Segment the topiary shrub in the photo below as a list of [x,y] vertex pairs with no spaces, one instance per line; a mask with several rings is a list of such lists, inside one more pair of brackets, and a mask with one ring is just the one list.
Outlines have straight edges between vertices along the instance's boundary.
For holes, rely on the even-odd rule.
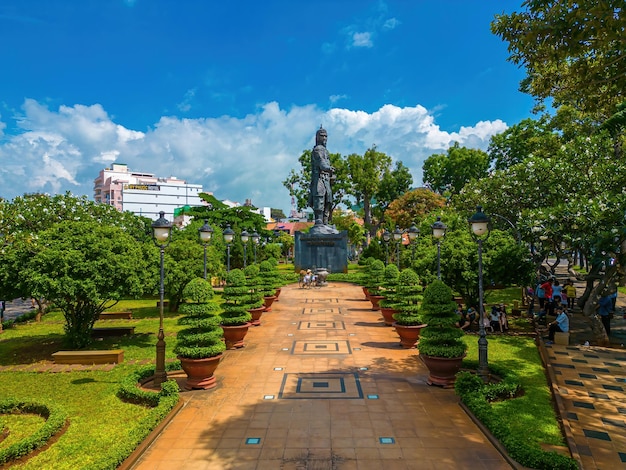
[[382,286],[383,290],[381,294],[385,296],[385,299],[381,300],[380,306],[384,308],[394,308],[393,304],[397,301],[394,300],[400,272],[395,264],[390,264],[385,268],[384,273],[384,281]]
[[259,282],[263,297],[274,296],[277,288],[281,286],[282,284],[279,272],[273,264],[268,260],[260,262],[259,269]]
[[261,302],[251,302],[252,298],[250,294],[250,289],[247,283],[245,275],[243,271],[239,269],[233,269],[227,275],[222,298],[223,298],[222,307],[223,311],[220,315],[222,325],[227,326],[243,325],[247,323],[251,320],[251,315],[247,310],[261,306]]
[[392,304],[394,309],[399,311],[393,315],[394,320],[400,325],[409,326],[415,326],[424,324],[420,311],[420,303],[422,300],[422,288],[419,277],[410,267],[402,271],[399,275],[396,291],[392,296]]
[[464,334],[462,330],[456,326],[457,317],[455,311],[456,305],[453,299],[453,292],[443,281],[435,280],[424,291],[420,314],[423,321],[428,326],[422,331],[418,349],[420,354],[437,357],[454,358],[464,356],[468,346],[460,339]]
[[367,289],[370,295],[379,295],[382,290],[382,286],[384,282],[385,268],[384,263],[379,260],[373,260],[366,268],[365,286]]
[[210,282],[202,278],[195,278],[188,283],[183,291],[183,299],[186,301],[179,306],[179,312],[184,315],[179,319],[178,324],[188,327],[177,332],[177,343],[173,352],[180,357],[191,359],[202,359],[217,356],[225,350],[225,346],[222,340],[223,331],[220,325],[220,318],[216,314],[219,309],[218,305],[212,301],[214,292]]

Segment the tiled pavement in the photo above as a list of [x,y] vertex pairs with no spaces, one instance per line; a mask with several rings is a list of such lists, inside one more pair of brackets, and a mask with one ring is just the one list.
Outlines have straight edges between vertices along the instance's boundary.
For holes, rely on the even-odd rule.
[[133,466],[134,470],[177,469],[314,470],[417,469],[502,469],[511,467],[460,407],[454,392],[426,385],[427,371],[418,359],[417,351],[402,349],[393,328],[384,326],[379,312],[372,311],[359,286],[332,282],[326,288],[301,290],[296,286],[286,286],[271,311],[263,315],[261,326],[251,328],[246,338],[247,345],[244,349],[227,351],[216,373],[219,386],[212,390],[183,393],[186,404]]

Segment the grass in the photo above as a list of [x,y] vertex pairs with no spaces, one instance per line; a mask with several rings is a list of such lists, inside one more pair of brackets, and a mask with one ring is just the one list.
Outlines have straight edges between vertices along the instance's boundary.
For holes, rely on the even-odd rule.
[[[499,420],[507,423],[511,433],[521,441],[532,442],[538,446],[542,443],[559,446],[565,446],[564,438],[558,423],[551,396],[541,359],[533,338],[521,336],[495,335],[488,335],[488,359],[490,364],[495,364],[518,375],[524,392],[522,396],[513,399],[496,402],[491,405]],[[478,359],[478,337],[474,335],[467,335],[463,338],[468,346],[467,360],[477,363]]]

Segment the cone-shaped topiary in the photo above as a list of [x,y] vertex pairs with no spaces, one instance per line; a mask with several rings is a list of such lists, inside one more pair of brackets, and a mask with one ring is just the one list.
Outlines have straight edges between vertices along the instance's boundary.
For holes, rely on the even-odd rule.
[[268,260],[263,260],[259,266],[259,277],[261,289],[264,297],[267,297],[275,295],[276,291],[281,285],[280,275],[274,264]]
[[365,281],[365,285],[370,295],[380,295],[381,289],[382,284],[383,286],[384,280],[385,268],[384,263],[380,260],[373,260],[368,267]]
[[422,287],[418,276],[410,267],[402,271],[399,276],[396,290],[392,297],[393,308],[399,311],[392,316],[399,325],[410,326],[415,326],[427,323],[423,319],[420,312],[420,303],[423,299],[422,292]]
[[421,355],[449,358],[456,358],[464,355],[467,347],[460,338],[464,335],[463,331],[455,326],[457,319],[455,311],[456,305],[453,299],[453,291],[442,281],[436,280],[425,289],[421,309],[421,318],[428,326],[423,330],[418,347]]
[[394,300],[400,272],[395,264],[390,264],[385,268],[384,273],[383,290],[381,294],[386,298],[380,301],[380,308],[394,308],[393,304],[397,301]]
[[248,286],[251,290],[251,296],[255,301],[259,301],[263,296],[263,290],[262,281],[259,275],[259,265],[255,264],[251,264],[244,268],[244,273],[246,278],[246,282]]
[[260,301],[253,302],[244,272],[239,269],[233,269],[227,274],[223,294],[223,301],[222,305],[223,311],[220,315],[222,325],[227,326],[243,325],[250,321],[251,315],[247,310],[260,306]]
[[225,346],[222,340],[223,331],[220,325],[220,317],[216,314],[220,307],[213,300],[213,290],[210,282],[202,278],[197,278],[190,281],[183,290],[183,299],[186,301],[179,306],[179,312],[184,316],[179,319],[178,323],[187,327],[177,332],[177,343],[174,349],[174,353],[183,358],[194,359],[203,359],[216,356],[225,350]]

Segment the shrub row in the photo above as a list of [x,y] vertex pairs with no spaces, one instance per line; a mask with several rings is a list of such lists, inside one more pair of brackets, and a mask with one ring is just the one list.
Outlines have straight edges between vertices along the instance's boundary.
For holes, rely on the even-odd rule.
[[[161,392],[153,392],[140,389],[138,384],[144,380],[155,374],[155,367],[151,365],[139,369],[122,380],[116,396],[126,402],[147,406],[153,408],[160,405],[163,398],[167,398],[172,397],[173,402],[168,411],[172,409],[179,399],[179,390],[176,381],[168,381],[163,384]],[[181,370],[180,360],[165,364],[166,371]]]
[[0,465],[13,460],[20,458],[43,446],[56,434],[63,428],[67,420],[67,413],[60,408],[45,404],[30,402],[25,402],[9,399],[0,401],[0,414],[23,413],[37,414],[46,419],[42,427],[31,435],[0,451]]
[[[577,462],[572,458],[553,452],[545,451],[535,443],[525,441],[510,431],[509,426],[498,418],[492,409],[491,402],[515,397],[520,392],[520,382],[518,377],[511,372],[494,365],[490,365],[491,371],[503,378],[501,382],[492,384],[484,384],[480,377],[472,373],[463,371],[457,374],[455,389],[461,400],[468,408],[490,431],[502,444],[512,458],[520,464],[530,468],[541,470],[578,470]],[[471,361],[464,361],[464,366],[468,366]]]

